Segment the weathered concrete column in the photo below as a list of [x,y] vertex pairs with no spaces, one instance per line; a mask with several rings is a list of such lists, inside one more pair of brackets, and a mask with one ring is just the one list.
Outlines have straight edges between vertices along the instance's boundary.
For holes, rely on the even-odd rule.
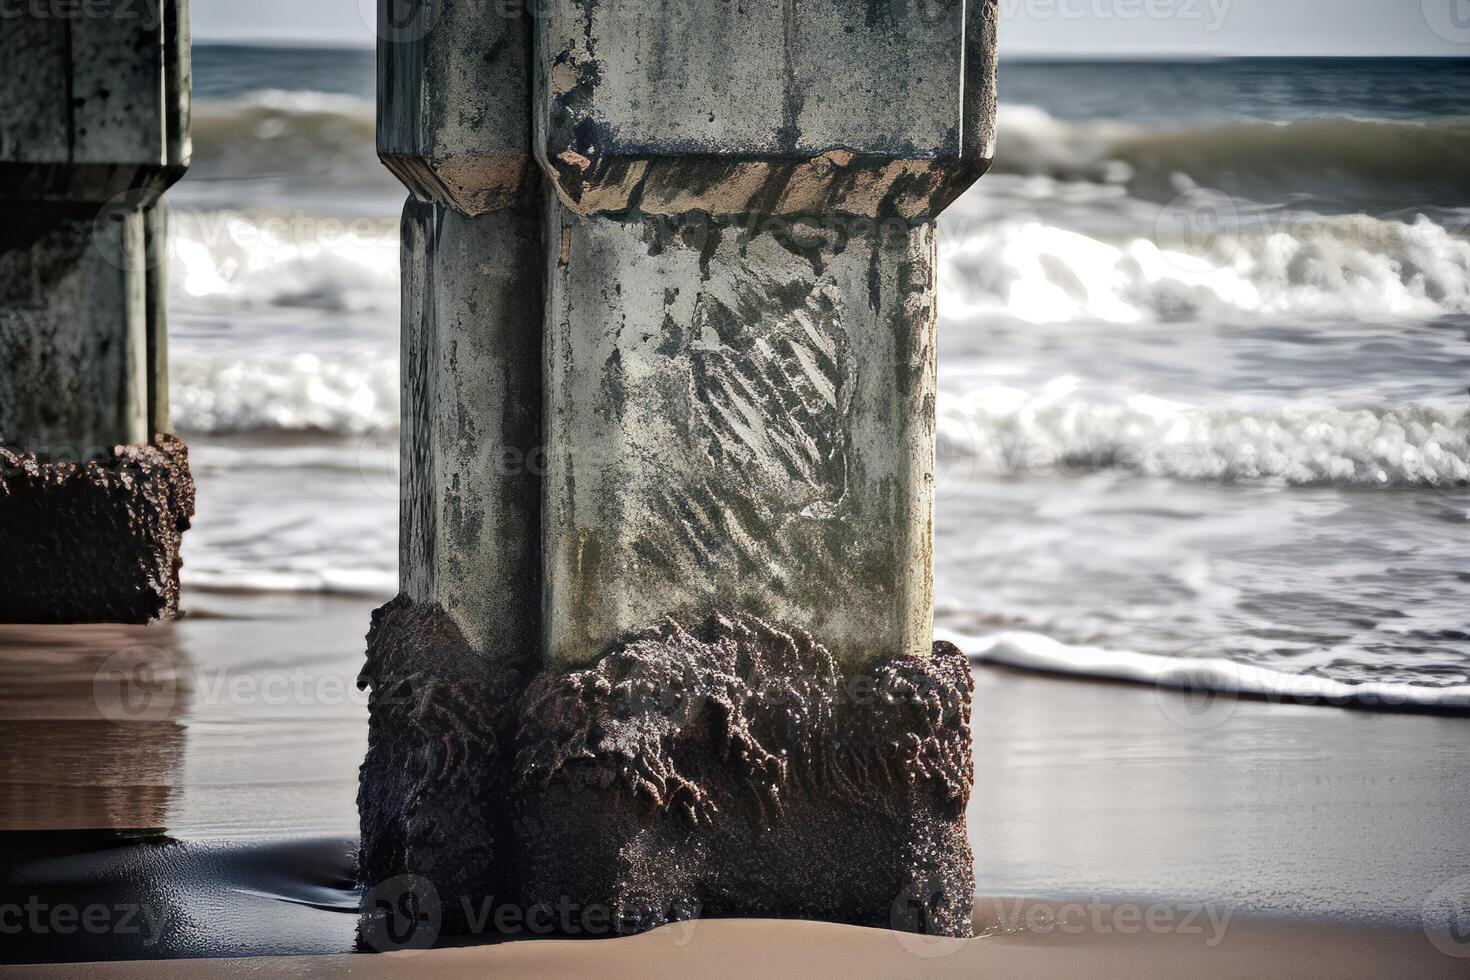
[[433,883],[449,921],[460,896],[511,896],[519,905],[609,909],[612,929],[629,932],[696,914],[811,917],[967,935],[974,889],[963,817],[970,785],[969,667],[956,650],[933,648],[931,562],[935,369],[935,219],[989,164],[993,143],[995,6],[987,0],[656,3],[542,0],[532,20],[505,15],[514,5],[407,4],[435,20],[412,24],[399,0],[384,1],[380,149],[419,200],[405,212],[403,594],[375,618],[364,681],[374,688],[372,741],[361,785],[366,880],[411,872]]
[[540,641],[540,481],[542,262],[540,176],[530,152],[530,20],[479,0],[383,1],[379,26],[379,152],[412,193],[402,219],[402,363],[400,595],[375,615],[361,684],[372,687],[369,750],[360,781],[361,873],[369,887],[408,874],[433,886],[449,928],[466,928],[465,915],[492,896],[507,902],[512,853],[506,802],[514,705],[525,672],[533,667]]
[[0,621],[143,621],[172,614],[178,606],[178,546],[194,509],[185,447],[169,433],[164,265],[166,228],[161,193],[183,174],[189,159],[189,31],[186,0],[170,0],[156,5],[104,1],[74,5],[19,5],[0,30],[0,57],[9,69],[8,96],[0,110],[0,327],[0,545]]
[[932,651],[932,536],[935,403],[935,219],[989,164],[994,133],[994,6],[982,0],[590,4],[549,0],[537,28],[536,152],[556,191],[548,207],[544,557],[547,667],[524,698],[518,753],[522,886],[533,901],[564,894],[611,905],[635,929],[691,914],[791,915],[967,935],[974,889],[963,815],[969,792],[968,667],[953,649]]

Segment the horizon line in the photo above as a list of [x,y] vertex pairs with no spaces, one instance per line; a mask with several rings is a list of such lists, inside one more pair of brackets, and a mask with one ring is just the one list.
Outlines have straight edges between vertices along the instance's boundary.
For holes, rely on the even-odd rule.
[[[1059,51],[1030,48],[999,53],[999,61],[1011,59],[1045,61],[1194,61],[1230,59],[1242,60],[1325,59],[1392,60],[1470,60],[1470,53],[1395,53],[1389,54],[1333,52],[1314,52],[1266,54],[1250,54],[1227,51],[1179,51],[1159,50],[1123,51]],[[371,53],[376,51],[376,44],[340,39],[284,38],[260,37],[253,38],[195,37],[192,44],[197,47],[243,47],[297,50],[317,50],[328,49]]]

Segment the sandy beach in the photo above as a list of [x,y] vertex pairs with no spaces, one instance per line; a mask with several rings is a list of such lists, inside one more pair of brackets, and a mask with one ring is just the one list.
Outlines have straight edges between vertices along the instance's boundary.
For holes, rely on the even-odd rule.
[[1090,977],[1099,980],[1188,975],[1206,980],[1271,976],[1336,980],[1402,975],[1422,978],[1465,977],[1465,961],[1442,956],[1412,934],[1381,930],[1255,922],[1236,925],[1228,941],[1207,949],[1196,937],[1098,935],[1092,932],[1057,939],[1027,934],[962,940],[918,939],[875,930],[816,923],[715,921],[665,928],[640,936],[603,942],[559,940],[372,956],[266,958],[160,963],[101,964],[9,968],[5,975],[20,978],[103,978],[268,976],[380,978],[416,973],[445,978],[595,976],[613,979],[701,975],[745,976],[889,978],[950,977]]
[[[5,628],[0,631],[0,847],[7,902],[35,905],[43,925],[4,945],[0,961],[67,964],[6,968],[15,976],[157,976],[163,958],[188,975],[386,975],[405,968],[446,976],[559,974],[596,964],[605,976],[685,975],[731,963],[784,976],[828,975],[836,964],[854,976],[1130,976],[1178,973],[1213,976],[1465,976],[1470,945],[1451,926],[1456,884],[1470,879],[1462,822],[1470,800],[1465,719],[1224,700],[1201,705],[1169,691],[976,668],[976,791],[968,814],[981,896],[976,905],[977,940],[949,941],[816,923],[708,921],[602,942],[550,939],[377,956],[353,953],[359,948],[353,870],[355,776],[367,717],[354,683],[371,600],[193,593],[184,621],[145,628]],[[56,908],[135,907],[132,931],[112,912],[96,932],[49,918]]]

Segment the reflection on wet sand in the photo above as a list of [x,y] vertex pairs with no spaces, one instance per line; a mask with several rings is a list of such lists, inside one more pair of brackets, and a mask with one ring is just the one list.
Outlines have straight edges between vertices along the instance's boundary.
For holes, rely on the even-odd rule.
[[28,830],[163,827],[182,766],[186,734],[180,719],[188,714],[190,695],[185,657],[178,649],[172,627],[86,626],[0,626],[0,831]]
[[0,831],[158,828],[183,838],[355,833],[356,769],[365,747],[365,697],[354,687],[369,604],[325,599],[194,594],[188,598],[189,616],[177,623],[148,626],[0,627]]

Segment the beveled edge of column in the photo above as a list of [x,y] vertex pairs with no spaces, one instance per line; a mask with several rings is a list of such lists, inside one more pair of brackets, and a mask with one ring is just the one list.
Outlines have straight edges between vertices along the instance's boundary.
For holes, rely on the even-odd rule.
[[530,151],[531,14],[523,9],[510,9],[508,0],[378,0],[376,144],[379,158],[418,201],[439,203],[471,218],[496,210],[533,205],[539,196],[539,179]]

